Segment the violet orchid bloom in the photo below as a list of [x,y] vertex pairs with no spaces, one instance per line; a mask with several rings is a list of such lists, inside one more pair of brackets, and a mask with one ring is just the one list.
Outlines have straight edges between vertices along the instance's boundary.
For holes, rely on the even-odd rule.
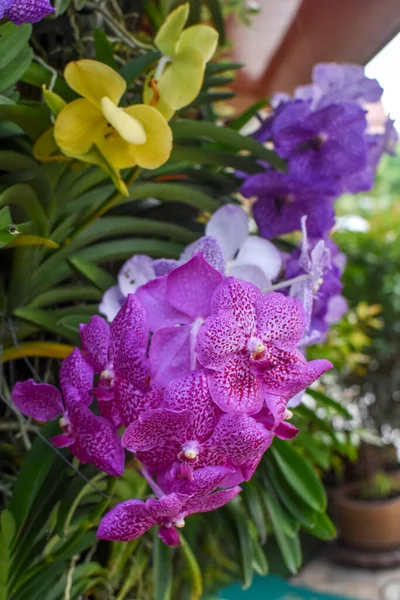
[[3,16],[5,17],[17,25],[20,25],[24,23],[34,23],[41,20],[48,15],[54,12],[54,8],[50,4],[49,0],[0,0],[0,20]]
[[307,214],[309,234],[315,237],[323,237],[334,225],[334,212],[333,203],[337,196],[337,185],[330,182],[326,183],[322,181],[318,185],[310,182],[306,182],[291,174],[269,171],[249,176],[239,191],[247,198],[254,196],[258,199],[253,208],[254,217],[262,236],[268,239],[301,229],[301,217]]
[[171,546],[177,546],[181,543],[178,530],[185,526],[185,518],[190,514],[208,512],[221,507],[231,501],[241,490],[239,486],[210,493],[220,485],[229,470],[224,468],[217,468],[210,467],[197,470],[191,482],[176,482],[177,488],[185,491],[165,494],[159,489],[158,499],[150,498],[145,502],[138,500],[128,500],[117,505],[102,518],[96,535],[101,539],[121,541],[128,541],[141,536],[152,527],[158,525],[160,526],[159,535],[163,542]]
[[383,91],[377,80],[366,77],[364,67],[356,64],[321,63],[314,66],[312,76],[312,80],[314,85],[314,89],[318,90],[317,105],[320,107],[339,102],[352,102],[362,104],[366,102],[374,103],[379,101],[382,95]]
[[347,102],[332,104],[313,111],[309,102],[298,101],[287,104],[275,119],[272,128],[272,136],[276,152],[289,161],[290,171],[301,178],[312,181],[325,179],[336,181],[350,176],[366,166],[367,158],[365,135],[367,124],[365,112],[358,104]]
[[196,342],[196,351],[199,362],[207,369],[210,391],[213,399],[224,412],[255,414],[261,410],[265,402],[276,420],[281,420],[286,407],[285,402],[317,379],[333,365],[327,360],[317,360],[308,362],[296,348],[304,334],[306,318],[301,302],[274,292],[264,295],[254,286],[230,277],[218,287],[212,298],[212,314],[199,329]]
[[198,329],[210,313],[212,293],[223,280],[223,276],[206,261],[200,252],[186,263],[175,269],[169,274],[151,281],[137,290],[136,296],[146,310],[150,329],[154,333],[150,348],[151,375],[156,384],[162,386],[196,368],[196,356],[194,350],[194,345]]
[[82,464],[90,462],[100,469],[113,476],[118,476],[122,474],[124,469],[124,452],[115,429],[107,419],[94,415],[88,407],[92,399],[88,392],[92,388],[93,376],[93,371],[83,358],[79,350],[75,349],[73,353],[63,361],[60,373],[60,380],[62,395],[58,389],[51,385],[42,383],[37,385],[32,379],[15,384],[12,394],[12,399],[19,410],[28,416],[43,422],[53,420],[61,416],[59,423],[63,433],[52,438],[52,443],[59,448],[68,447],[71,453],[77,457]]
[[100,412],[118,427],[122,424],[127,425],[137,418],[140,412],[144,410],[150,410],[158,407],[162,398],[161,391],[150,384],[150,368],[146,354],[149,336],[146,313],[138,300],[134,295],[130,294],[110,326],[105,320],[98,316],[94,316],[87,325],[81,325],[81,336],[84,355],[86,360],[91,366],[96,374],[100,374],[98,385],[93,391],[97,398]]
[[207,375],[202,371],[198,371],[175,381],[165,388],[163,408],[142,415],[139,420],[128,427],[122,438],[122,446],[133,452],[140,461],[153,472],[162,472],[172,467],[173,477],[177,479],[191,479],[193,470],[208,465],[227,465],[235,469],[247,461],[263,454],[272,441],[273,435],[262,425],[247,415],[223,414],[213,401],[208,388]]
[[306,217],[302,217],[302,248],[293,252],[287,264],[286,273],[286,279],[299,279],[291,285],[289,293],[291,297],[300,299],[305,309],[307,319],[304,337],[300,345],[308,345],[323,341],[331,323],[339,321],[348,308],[346,300],[340,295],[343,286],[340,279],[345,266],[345,256],[339,252],[337,246],[330,240],[319,240],[310,247],[306,225]]

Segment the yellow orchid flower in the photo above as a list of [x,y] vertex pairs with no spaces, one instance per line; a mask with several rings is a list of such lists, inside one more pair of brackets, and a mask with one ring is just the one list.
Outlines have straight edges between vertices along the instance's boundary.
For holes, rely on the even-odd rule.
[[63,75],[70,87],[83,97],[66,105],[57,116],[54,127],[54,138],[57,145],[66,156],[98,165],[108,172],[121,192],[127,195],[127,191],[119,175],[119,170],[137,165],[147,169],[156,169],[168,160],[172,147],[172,133],[166,120],[154,107],[145,105],[134,105],[124,108],[117,106],[126,88],[125,80],[117,73],[105,64],[88,59],[68,63]]
[[[170,13],[158,32],[154,40],[155,45],[163,54],[154,75],[160,97],[159,103],[155,105],[163,114],[171,116],[173,112],[191,103],[199,94],[203,81],[206,64],[212,57],[216,49],[218,41],[218,32],[208,25],[194,25],[184,30],[189,13],[189,3],[180,6]],[[149,98],[149,90],[145,88],[145,99]]]

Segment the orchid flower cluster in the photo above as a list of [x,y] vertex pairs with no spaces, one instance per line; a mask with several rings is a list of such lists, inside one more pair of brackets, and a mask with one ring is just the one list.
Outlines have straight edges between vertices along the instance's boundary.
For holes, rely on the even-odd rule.
[[[126,541],[140,536],[153,525],[159,525],[161,539],[168,545],[179,545],[179,530],[188,514],[213,510],[228,502],[240,492],[240,483],[250,479],[263,455],[276,435],[284,440],[294,437],[298,430],[288,422],[291,412],[286,408],[289,401],[332,366],[327,360],[307,361],[297,347],[305,335],[307,316],[300,300],[273,291],[265,293],[256,285],[242,278],[255,279],[264,286],[277,277],[283,264],[280,254],[270,242],[247,234],[248,217],[240,207],[228,206],[220,209],[208,226],[208,235],[187,248],[179,261],[153,261],[147,257],[137,257],[121,270],[120,280],[127,295],[110,325],[101,316],[94,316],[87,325],[81,325],[82,350],[77,348],[63,362],[60,373],[61,394],[54,386],[30,380],[16,384],[12,396],[14,403],[25,414],[42,422],[58,418],[62,433],[51,440],[57,447],[67,447],[83,463],[90,462],[111,475],[123,474],[125,450],[134,454],[155,496],[145,501],[129,500],[113,508],[102,520],[98,532],[100,538]],[[133,279],[142,268],[148,280],[133,292]],[[255,247],[260,258],[258,264],[248,264]],[[228,236],[224,224],[238,235]],[[114,294],[112,289],[102,303]],[[92,410],[94,396],[98,407]]]
[[[107,319],[96,315],[81,328],[81,345],[61,364],[60,389],[30,380],[16,384],[11,397],[20,411],[41,422],[58,418],[62,433],[51,439],[57,447],[66,447],[83,463],[91,463],[115,477],[124,473],[126,452],[133,454],[153,493],[146,501],[135,499],[116,505],[101,521],[97,535],[103,539],[128,541],[138,537],[157,524],[160,537],[168,546],[180,544],[179,532],[189,515],[218,509],[240,493],[240,484],[249,480],[275,436],[287,440],[296,436],[289,408],[299,401],[302,392],[332,366],[327,360],[306,361],[305,347],[323,339],[329,327],[346,310],[340,279],[346,261],[328,236],[334,221],[333,201],[341,191],[369,186],[380,154],[389,148],[393,136],[391,120],[381,134],[369,134],[363,103],[380,98],[381,88],[352,67],[325,65],[315,70],[313,86],[297,91],[295,99],[280,98],[274,112],[255,135],[264,141],[272,141],[275,149],[288,161],[288,173],[277,173],[270,170],[248,177],[240,188],[244,196],[257,198],[253,213],[262,237],[251,233],[252,221],[244,209],[235,204],[223,206],[208,220],[204,236],[188,246],[176,261],[135,255],[122,266],[117,284],[106,292],[98,309]],[[303,243],[290,254],[280,251],[271,238],[301,229]],[[179,56],[179,35],[173,50]]]

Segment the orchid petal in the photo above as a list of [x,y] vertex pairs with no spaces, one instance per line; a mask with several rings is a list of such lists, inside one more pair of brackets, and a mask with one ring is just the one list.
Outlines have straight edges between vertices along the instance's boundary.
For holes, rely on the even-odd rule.
[[48,0],[11,0],[11,2],[6,1],[4,6],[0,6],[0,18],[3,16],[2,9],[5,10],[5,17],[17,25],[20,25],[24,23],[34,23],[41,20],[48,15],[54,12],[55,9],[53,8]]
[[237,256],[234,262],[235,266],[253,265],[259,267],[267,278],[272,281],[278,276],[282,266],[282,261],[281,254],[277,248],[269,241],[257,236],[248,236],[247,238],[241,247]]
[[70,87],[93,105],[100,109],[101,102],[102,98],[107,97],[117,106],[126,89],[126,82],[117,72],[105,64],[96,60],[84,59],[83,60],[73,61],[66,66],[64,73],[64,77]]
[[121,341],[123,334],[126,330],[130,330],[136,337],[139,344],[147,347],[148,339],[148,327],[146,311],[135,294],[129,294],[125,303],[113,321],[110,327],[112,343],[115,352],[117,350]]
[[261,380],[252,372],[250,358],[247,352],[234,354],[226,363],[220,371],[212,372],[209,376],[209,388],[214,401],[224,412],[231,413],[244,413],[251,414],[259,412],[263,404],[264,398],[264,392]]
[[85,154],[90,150],[94,143],[103,137],[107,127],[107,123],[100,111],[87,100],[83,99],[77,99],[66,105],[59,114],[55,122],[54,129],[54,138],[58,146],[67,156],[74,157],[79,157]]
[[252,284],[229,277],[216,289],[212,299],[212,312],[215,313],[222,310],[232,312],[238,326],[247,337],[255,334],[256,313],[254,304],[257,298],[261,297],[261,293],[259,289]]
[[211,266],[204,258],[202,254],[196,254],[191,260],[174,270],[168,275],[167,280],[166,296],[169,303],[177,310],[187,315],[193,320],[199,317],[206,318],[210,313],[212,295],[217,287],[223,280],[222,275]]
[[189,515],[195,513],[200,513],[209,512],[220,508],[228,503],[240,493],[241,489],[238,485],[230,489],[218,491],[208,496],[198,498],[198,497],[191,498],[186,504],[185,509],[185,515]]
[[199,330],[196,341],[195,349],[198,360],[205,367],[213,369],[220,369],[232,355],[245,347],[246,339],[236,322],[231,311],[224,311],[220,310],[218,314],[209,316]]
[[79,393],[74,397],[87,406],[89,406],[92,400],[91,390],[93,385],[93,368],[85,360],[81,352],[78,348],[75,348],[73,352],[63,361],[61,365],[59,377],[61,389],[63,393],[66,405],[68,406],[67,399],[67,392],[68,388],[73,388]]
[[256,300],[257,328],[257,334],[263,341],[272,343],[279,348],[285,350],[290,350],[295,349],[303,336],[306,325],[306,317],[304,309],[300,301],[292,298],[289,298],[280,293],[275,292],[271,292]]
[[214,444],[223,448],[227,456],[236,465],[240,465],[263,454],[272,441],[274,435],[266,429],[262,424],[257,422],[254,418],[244,414],[226,414],[221,417],[218,423],[213,434],[208,443],[212,445]]
[[88,324],[81,324],[80,327],[81,340],[85,358],[87,362],[91,365],[95,373],[100,373],[105,369],[108,363],[109,356],[110,334],[110,328],[104,319],[94,314]]
[[190,51],[194,49],[200,54],[204,62],[208,62],[213,56],[216,50],[218,42],[218,32],[210,26],[199,24],[201,25],[194,25],[184,30],[180,36],[176,48],[176,52],[181,53]]
[[140,287],[136,292],[136,296],[144,307],[147,313],[150,331],[154,332],[162,327],[174,326],[180,324],[191,322],[187,315],[170,305],[167,299],[167,276],[162,276],[155,279]]
[[154,39],[154,43],[166,57],[173,57],[175,53],[175,49],[189,15],[189,4],[187,3],[181,5],[170,13],[158,31]]
[[153,265],[153,260],[151,257],[144,255],[134,255],[123,264],[118,274],[118,283],[120,291],[124,296],[128,296],[128,294],[136,292],[137,288],[143,285],[149,281],[155,278],[156,274]]
[[112,322],[122,306],[125,300],[121,293],[118,284],[108,289],[104,294],[98,308],[100,313],[106,316],[108,322]]
[[244,244],[249,232],[249,217],[241,207],[230,204],[228,204],[218,209],[212,216],[206,226],[205,231],[206,235],[215,238],[222,250],[225,260],[229,261],[233,259],[240,248]]
[[203,82],[205,66],[205,62],[202,58],[201,54],[192,49],[178,54],[173,57],[172,63],[168,64],[165,69],[158,82],[158,89],[163,100],[171,109],[176,110],[188,105],[196,98],[200,91]]
[[150,514],[148,508],[144,502],[139,500],[128,500],[119,504],[109,511],[101,520],[97,533],[97,537],[101,539],[121,541],[128,541],[139,537],[155,524],[154,518]]
[[152,338],[149,355],[151,368],[151,375],[155,383],[161,386],[165,386],[173,380],[186,374],[191,370],[191,357],[190,344],[191,326],[185,325],[176,327],[166,327],[158,329],[154,334]]
[[124,110],[129,116],[135,118],[144,128],[146,135],[146,142],[142,144],[132,146],[132,152],[137,164],[142,168],[155,170],[167,161],[170,155],[172,148],[172,133],[167,121],[161,113],[151,106],[142,104],[127,107]]
[[63,413],[63,405],[60,392],[54,386],[44,383],[38,384],[32,379],[22,382],[17,382],[14,387],[11,395],[11,399],[19,410],[24,414],[39,421],[44,422],[55,419]]

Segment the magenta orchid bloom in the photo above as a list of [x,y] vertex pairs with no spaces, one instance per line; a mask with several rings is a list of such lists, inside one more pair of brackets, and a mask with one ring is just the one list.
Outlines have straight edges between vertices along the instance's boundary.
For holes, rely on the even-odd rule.
[[126,302],[110,326],[102,317],[94,316],[87,325],[81,325],[81,338],[85,359],[100,376],[98,385],[93,391],[97,398],[101,413],[118,427],[122,424],[127,425],[137,418],[141,411],[158,407],[162,397],[161,391],[150,384],[150,369],[146,353],[148,342],[148,329],[146,312],[134,295],[130,294]]
[[153,280],[138,289],[136,296],[147,311],[150,330],[154,332],[149,353],[152,377],[156,384],[163,386],[196,368],[196,357],[194,351],[194,345],[198,329],[210,313],[212,296],[214,291],[223,280],[223,276],[206,261],[200,252],[190,260],[167,275]]
[[206,466],[227,465],[235,469],[250,460],[262,455],[272,441],[273,434],[249,415],[223,414],[213,401],[208,389],[206,373],[198,371],[170,384],[165,388],[163,408],[141,415],[140,419],[129,426],[123,435],[122,444],[125,448],[133,452],[140,461],[153,472],[163,472],[172,467],[175,479],[191,479],[193,470]]
[[52,443],[59,448],[68,447],[71,452],[83,464],[90,462],[100,469],[113,476],[118,476],[122,474],[124,469],[124,452],[115,429],[109,421],[102,417],[94,415],[88,407],[92,399],[88,391],[92,388],[93,376],[93,370],[83,358],[79,350],[75,349],[73,353],[63,361],[60,374],[60,380],[62,395],[58,389],[51,385],[43,383],[37,384],[31,379],[16,384],[12,393],[12,400],[22,413],[41,422],[49,421],[61,417],[59,423],[63,433],[52,438]]
[[202,366],[208,369],[209,388],[213,399],[225,412],[254,414],[262,410],[265,400],[275,418],[281,418],[286,408],[285,402],[316,380],[328,369],[332,367],[330,361],[318,360],[307,363],[304,357],[296,348],[303,336],[306,323],[306,316],[300,301],[272,292],[263,296],[255,286],[230,277],[218,287],[212,298],[212,314],[199,329],[196,344],[197,357]]
[[176,482],[176,491],[165,494],[159,489],[158,499],[150,498],[145,502],[138,500],[128,500],[119,504],[103,517],[99,527],[97,535],[102,539],[121,541],[128,541],[139,537],[152,527],[156,525],[160,525],[159,536],[167,545],[176,546],[180,544],[178,529],[184,527],[185,523],[184,519],[191,514],[211,511],[221,507],[230,501],[240,492],[240,487],[236,486],[230,489],[213,492],[222,482],[228,473],[230,469],[207,467],[195,472],[191,482],[184,481]]

